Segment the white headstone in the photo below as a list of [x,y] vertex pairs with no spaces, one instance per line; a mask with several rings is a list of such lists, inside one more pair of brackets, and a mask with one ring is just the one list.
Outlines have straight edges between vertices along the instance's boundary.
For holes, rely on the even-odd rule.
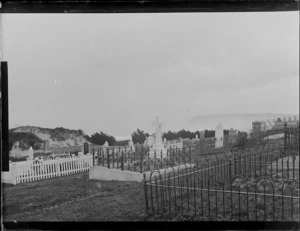
[[128,142],[129,146],[129,147],[133,147],[134,145],[132,140],[131,140]]
[[219,148],[223,147],[223,127],[222,123],[219,123],[216,128],[215,131],[215,148]]
[[247,132],[247,139],[250,139],[251,137],[251,132]]
[[196,134],[196,140],[198,140],[198,134]]
[[152,147],[154,143],[154,141],[155,141],[153,136],[149,136],[148,138],[147,136],[147,145],[150,147]]
[[109,147],[109,145],[107,141],[105,141],[105,143],[101,146],[105,147]]
[[162,125],[165,123],[159,122],[159,118],[157,115],[155,121],[153,124],[154,127],[155,125],[155,138],[153,146],[150,148],[149,157],[153,159],[155,152],[157,156],[163,155],[161,156],[165,157],[167,154],[167,148],[165,148],[163,143],[161,129]]
[[31,146],[28,151],[29,159],[32,160],[33,160],[33,150]]
[[166,138],[164,138],[164,144],[168,143],[167,142]]
[[[22,151],[20,147],[19,146],[19,142],[17,142],[19,141],[15,142],[10,152],[10,156],[11,155],[15,157],[20,157],[22,155]],[[27,151],[26,154],[27,156]]]

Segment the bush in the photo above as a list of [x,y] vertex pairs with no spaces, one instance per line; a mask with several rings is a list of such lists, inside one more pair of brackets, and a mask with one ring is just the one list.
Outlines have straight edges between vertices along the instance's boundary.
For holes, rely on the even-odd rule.
[[9,156],[9,161],[15,162],[26,161],[28,157],[28,156],[17,157]]
[[114,137],[102,132],[98,133],[97,131],[96,133],[92,134],[90,138],[90,142],[94,144],[103,145],[106,141],[108,142],[110,146],[114,145],[114,144],[116,141]]
[[137,131],[133,132],[132,135],[132,140],[134,144],[138,144],[136,143],[143,144],[145,141],[147,136],[148,138],[149,134],[147,133],[146,133],[138,128]]
[[31,146],[34,147],[36,143],[37,147],[38,145],[38,143],[43,143],[43,140],[36,136],[35,134],[27,132],[9,132],[9,150],[11,150],[13,146],[14,143],[18,141],[20,143],[20,147],[22,150],[27,149]]

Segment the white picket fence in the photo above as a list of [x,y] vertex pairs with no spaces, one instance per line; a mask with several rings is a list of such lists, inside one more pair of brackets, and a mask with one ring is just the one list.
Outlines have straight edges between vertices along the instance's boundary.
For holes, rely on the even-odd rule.
[[47,160],[40,163],[35,163],[28,161],[29,162],[24,162],[17,164],[14,163],[10,165],[10,172],[2,172],[2,183],[8,183],[16,185],[20,183],[29,182],[45,179],[73,174],[80,172],[87,171],[93,165],[92,155],[88,155],[86,156],[78,157],[74,157],[64,158],[52,160]]

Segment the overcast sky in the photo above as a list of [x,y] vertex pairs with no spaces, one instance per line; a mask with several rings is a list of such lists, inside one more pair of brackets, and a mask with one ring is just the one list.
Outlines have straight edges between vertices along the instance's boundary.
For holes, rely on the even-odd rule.
[[148,132],[155,132],[152,123],[156,115],[166,123],[164,129],[181,130],[191,117],[198,115],[243,113],[299,113],[299,12],[272,12],[267,13],[199,13],[137,14],[7,14],[1,15],[1,36],[2,60],[8,61],[9,81],[9,128],[26,125],[38,126],[51,128],[62,127],[73,129],[82,129],[88,134],[98,131],[103,131],[115,136],[127,136],[138,127]]

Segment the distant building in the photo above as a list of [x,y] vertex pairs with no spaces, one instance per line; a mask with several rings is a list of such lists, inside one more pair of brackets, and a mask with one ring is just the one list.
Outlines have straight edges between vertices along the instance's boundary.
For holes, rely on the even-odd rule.
[[267,131],[267,124],[263,121],[255,121],[253,122],[252,123],[252,133],[253,137],[256,137],[260,135],[261,133],[262,132]]
[[289,119],[288,121],[282,121],[279,117],[275,122],[273,128],[271,129],[275,130],[279,130],[284,129],[284,123],[288,124],[287,125],[287,128],[294,128],[299,126],[299,120],[293,120]]

